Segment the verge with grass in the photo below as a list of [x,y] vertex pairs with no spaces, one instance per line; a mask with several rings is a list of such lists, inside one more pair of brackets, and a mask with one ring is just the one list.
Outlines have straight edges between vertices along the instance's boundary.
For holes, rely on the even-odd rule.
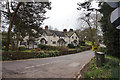
[[83,71],[82,76],[82,78],[85,78],[89,80],[89,79],[104,78],[114,78],[116,80],[117,79],[118,80],[119,76],[119,67],[120,59],[110,56],[106,55],[105,57],[106,61],[105,60],[104,66],[100,67],[97,67],[95,61],[95,57],[94,59],[93,57],[89,63],[87,70]]

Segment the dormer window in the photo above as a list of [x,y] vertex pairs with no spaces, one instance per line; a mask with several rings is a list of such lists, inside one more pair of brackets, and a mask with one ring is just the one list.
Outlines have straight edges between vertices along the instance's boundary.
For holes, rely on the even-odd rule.
[[55,33],[54,35],[53,33],[53,37],[56,37]]
[[65,35],[65,38],[67,38],[67,35]]
[[46,36],[46,33],[43,33],[43,36]]

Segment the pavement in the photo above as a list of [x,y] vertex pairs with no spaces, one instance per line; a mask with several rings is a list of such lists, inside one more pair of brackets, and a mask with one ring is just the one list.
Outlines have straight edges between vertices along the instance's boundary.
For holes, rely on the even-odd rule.
[[55,57],[43,58],[29,59],[25,60],[9,61],[2,62],[2,77],[5,78],[73,78],[82,67],[82,66],[86,64],[90,61],[93,56],[94,58],[94,52],[90,50],[89,51],[79,52],[81,53],[67,55]]

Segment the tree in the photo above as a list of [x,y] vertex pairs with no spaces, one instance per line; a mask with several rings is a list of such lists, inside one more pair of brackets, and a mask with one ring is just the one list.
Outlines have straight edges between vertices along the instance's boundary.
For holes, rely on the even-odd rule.
[[[44,2],[45,3],[41,2],[26,2],[28,3],[24,3],[24,5],[22,5],[18,12],[17,19],[18,17],[18,22],[19,22],[17,25],[17,21],[16,20],[15,25],[20,26],[20,27],[20,32],[23,39],[25,36],[29,36],[28,42],[29,44],[29,40],[30,41],[34,42],[36,38],[40,36],[41,30],[40,26],[43,22],[46,18],[47,19],[46,15],[45,17],[46,9],[51,9],[50,4],[52,3]],[[16,28],[14,29],[17,29],[17,30],[14,31],[18,32],[19,26],[18,29]],[[22,25],[18,25],[19,23]],[[28,15],[23,15],[26,14]],[[18,34],[19,36],[19,33]]]
[[[12,15],[10,19],[10,22],[8,30],[7,43],[6,48],[7,52],[9,50],[9,46],[10,42],[11,41],[13,47],[13,44],[11,40],[13,40],[12,39],[11,31],[12,29],[14,19],[17,12],[22,3],[23,2],[19,2],[16,7],[15,10]],[[10,14],[9,3],[8,4],[8,14]]]
[[[16,2],[11,2],[10,8],[12,9],[11,13],[9,7],[7,7],[8,11],[9,12],[1,11],[4,13],[8,20],[9,22],[9,20],[12,21],[12,25],[11,26],[13,27],[9,27],[8,33],[8,41],[7,48],[8,46],[7,50],[9,49],[8,44],[9,46],[10,39],[12,44],[13,43],[12,39],[14,38],[9,38],[9,37],[17,36],[16,38],[17,40],[17,45],[19,40],[20,40],[21,37],[22,39],[26,36],[33,37],[33,36],[35,37],[41,33],[39,33],[41,30],[40,25],[42,24],[45,19],[47,19],[46,15],[45,17],[46,9],[46,8],[49,9],[51,9],[50,4],[52,3],[48,2],[23,2],[22,5],[19,6],[19,10],[18,8],[16,12],[16,5],[18,5],[18,3]],[[15,12],[15,17],[14,15],[13,21],[11,20],[10,19],[14,12]],[[11,33],[11,31],[13,28],[12,34],[10,34],[9,33]],[[35,34],[33,30],[37,31],[36,32]],[[9,5],[9,2],[6,4]]]
[[99,11],[103,14],[103,16],[100,21],[102,30],[103,32],[103,36],[104,42],[106,46],[107,49],[106,52],[108,54],[119,58],[120,56],[119,52],[120,54],[120,48],[119,44],[120,46],[119,34],[119,30],[114,27],[113,26],[110,21],[110,17],[111,13],[114,9],[115,8],[111,8],[107,3],[103,2],[104,3],[100,3],[101,5],[100,4],[101,8]]
[[[90,26],[89,27],[91,38],[92,44],[93,46],[95,41],[97,44],[95,45],[99,45],[98,42],[98,38],[97,37],[99,36],[97,36],[99,24],[98,22],[101,16],[99,12],[98,13],[98,9],[94,8],[92,8],[91,3],[93,1],[88,2],[90,1],[87,1],[83,3],[78,3],[79,7],[77,8],[78,10],[85,9],[82,11],[86,12],[83,14],[85,15],[79,18],[88,24],[86,25]],[[91,30],[95,29],[95,32],[94,34],[94,31]],[[95,34],[95,36],[93,35]]]
[[[77,31],[79,35],[80,39],[80,40],[85,41],[83,40],[92,41],[93,39],[96,35],[95,35],[96,33],[96,29],[94,28],[93,27],[90,31],[90,27],[89,27],[87,28],[86,28],[78,32],[79,31]],[[91,37],[91,31],[92,29],[92,33],[94,33]],[[92,39],[92,37],[93,37],[93,38]]]

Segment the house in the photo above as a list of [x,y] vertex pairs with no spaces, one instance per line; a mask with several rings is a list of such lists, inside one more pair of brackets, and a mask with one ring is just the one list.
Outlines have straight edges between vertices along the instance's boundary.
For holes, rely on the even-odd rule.
[[65,29],[62,31],[48,30],[48,26],[45,26],[45,29],[42,29],[42,33],[40,37],[36,38],[34,42],[33,41],[29,41],[28,43],[28,40],[29,36],[27,36],[23,39],[24,40],[20,42],[19,45],[20,46],[25,46],[27,48],[37,48],[38,43],[39,44],[43,44],[53,46],[67,46],[69,44],[74,44],[76,47],[79,42],[79,38],[76,32],[74,31],[72,30],[74,29],[69,29],[71,30],[67,32],[67,29]]

